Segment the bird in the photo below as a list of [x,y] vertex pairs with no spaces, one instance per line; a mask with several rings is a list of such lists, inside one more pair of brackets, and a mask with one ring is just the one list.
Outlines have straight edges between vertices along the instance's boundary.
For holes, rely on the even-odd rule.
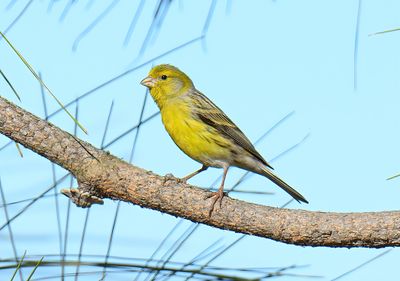
[[218,200],[221,209],[224,195],[223,190],[229,167],[237,167],[264,176],[281,188],[299,202],[309,203],[302,195],[272,172],[273,168],[260,154],[245,135],[221,109],[195,87],[189,76],[175,66],[168,64],[161,64],[153,67],[147,76],[140,83],[149,89],[150,94],[160,110],[162,121],[166,130],[176,145],[187,155],[194,160],[202,164],[201,168],[186,176],[181,179],[185,183],[194,176],[212,167],[223,169],[223,175],[218,191],[211,194],[208,198],[213,198],[209,211],[210,218]]

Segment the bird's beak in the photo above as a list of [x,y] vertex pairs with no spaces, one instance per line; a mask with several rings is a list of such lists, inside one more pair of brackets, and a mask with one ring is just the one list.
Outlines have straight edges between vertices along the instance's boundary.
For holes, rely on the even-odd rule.
[[156,79],[149,76],[145,78],[139,83],[146,87],[150,88],[154,87],[156,83]]

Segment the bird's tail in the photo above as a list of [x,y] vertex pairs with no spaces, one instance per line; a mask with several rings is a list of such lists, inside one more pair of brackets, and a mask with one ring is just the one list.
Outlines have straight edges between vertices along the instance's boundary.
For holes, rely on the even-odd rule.
[[309,203],[302,195],[290,186],[276,175],[270,170],[266,167],[262,167],[262,170],[260,174],[266,177],[280,187],[289,194],[296,200],[299,202]]

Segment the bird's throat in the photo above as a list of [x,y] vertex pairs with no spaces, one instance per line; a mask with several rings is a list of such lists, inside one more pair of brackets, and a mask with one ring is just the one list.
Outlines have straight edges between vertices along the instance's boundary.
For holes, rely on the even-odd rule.
[[149,90],[152,97],[161,111],[164,106],[166,101],[165,96],[159,88],[153,88]]

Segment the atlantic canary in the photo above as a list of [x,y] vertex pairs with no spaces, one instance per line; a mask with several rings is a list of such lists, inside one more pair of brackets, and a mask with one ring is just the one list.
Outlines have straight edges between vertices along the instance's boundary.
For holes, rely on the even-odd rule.
[[142,80],[141,84],[149,88],[152,97],[160,109],[163,124],[173,141],[183,152],[196,161],[203,165],[200,169],[183,178],[184,182],[210,167],[223,168],[223,175],[221,184],[217,192],[213,193],[213,198],[209,214],[214,210],[215,203],[219,201],[220,205],[224,196],[223,187],[229,167],[234,166],[265,176],[293,197],[296,201],[309,203],[304,197],[272,172],[272,168],[267,162],[256,150],[244,133],[210,100],[206,96],[196,89],[191,79],[183,72],[174,66],[166,64],[161,64],[152,68],[147,77]]

